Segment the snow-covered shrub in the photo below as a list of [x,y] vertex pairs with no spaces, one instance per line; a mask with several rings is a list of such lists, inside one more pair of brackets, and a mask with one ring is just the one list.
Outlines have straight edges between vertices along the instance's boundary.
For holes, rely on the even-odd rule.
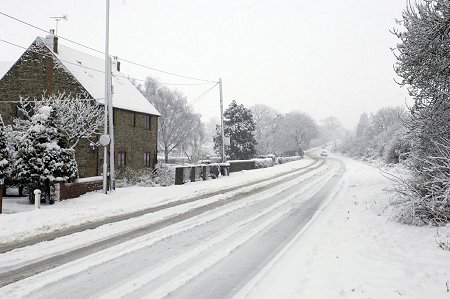
[[411,138],[407,133],[405,128],[403,128],[394,133],[394,134],[390,141],[387,145],[385,150],[383,159],[386,163],[391,164],[396,164],[403,160],[406,160],[409,156],[411,149]]
[[100,129],[103,125],[103,108],[99,105],[97,101],[69,95],[63,94],[44,96],[39,100],[21,99],[18,107],[21,117],[14,119],[15,130],[25,132],[32,124],[32,117],[43,107],[52,107],[54,111],[54,124],[58,131],[60,145],[66,148],[74,148],[81,139],[89,139],[99,133]]
[[157,163],[154,170],[154,177],[155,183],[160,185],[161,186],[169,186],[174,184],[175,182],[175,173],[174,169],[171,165],[163,163]]
[[263,159],[252,159],[252,161],[254,161],[255,168],[265,168],[274,166],[274,161],[270,158],[265,158]]
[[117,170],[116,171],[116,187],[121,188],[133,186],[137,184],[139,180],[138,180],[136,171],[133,169],[129,167],[124,167],[126,168],[121,168]]
[[276,160],[276,164],[282,164],[286,163],[303,159],[303,157],[301,156],[292,156],[290,157],[277,157]]
[[[420,169],[411,167],[413,174],[411,178],[405,179],[398,179],[395,190],[399,196],[392,204],[397,211],[396,219],[401,222],[417,224],[426,224],[441,225],[450,222],[450,139],[443,139],[442,143],[434,143],[439,154],[432,157],[428,157],[422,160],[424,166]],[[414,159],[422,159],[417,157]]]
[[411,118],[406,125],[412,137],[410,163],[413,174],[413,179],[403,182],[399,189],[403,202],[402,207],[409,210],[400,219],[412,220],[408,222],[420,222],[438,224],[450,221],[450,204],[449,200],[450,168],[449,162],[450,156],[450,97],[449,93],[450,63],[450,54],[448,46],[450,42],[450,2],[446,0],[419,1],[409,5],[402,15],[401,26],[399,30],[393,30],[399,41],[394,51],[397,61],[394,68],[396,72],[402,79],[399,85],[406,86],[410,95],[414,101],[410,108]]
[[157,177],[156,179],[155,171],[150,168],[144,168],[137,170],[135,170],[129,167],[125,167],[127,168],[118,169],[116,173],[116,187],[122,188],[134,186],[147,187],[154,187],[156,184]]

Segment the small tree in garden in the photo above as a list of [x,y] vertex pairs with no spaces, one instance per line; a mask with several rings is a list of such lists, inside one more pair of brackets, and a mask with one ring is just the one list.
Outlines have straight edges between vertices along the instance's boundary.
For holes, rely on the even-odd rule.
[[[230,137],[230,146],[225,146],[225,153],[230,156],[231,159],[248,159],[253,158],[256,154],[256,148],[257,142],[254,137],[255,125],[253,118],[252,112],[241,104],[240,106],[233,100],[224,113],[224,131],[225,135]],[[222,139],[220,127],[218,127],[216,131],[216,135],[214,138],[214,149],[219,155],[221,151]]]
[[0,186],[4,184],[5,178],[8,176],[10,167],[10,156],[8,150],[7,137],[5,127],[2,119],[0,115]]
[[54,123],[58,131],[60,144],[63,144],[65,148],[75,148],[81,139],[88,140],[100,132],[103,125],[103,110],[95,100],[81,98],[63,94],[56,95],[44,96],[39,100],[22,99],[18,107],[21,117],[14,120],[15,124],[15,128],[19,133],[27,131],[32,124],[32,116],[37,113],[40,108],[46,106],[52,106],[55,115]]
[[59,143],[59,135],[58,130],[55,124],[56,112],[51,106],[42,106],[30,120],[30,125],[20,138],[18,144],[18,149],[15,162],[13,172],[15,180],[26,187],[31,201],[33,201],[32,190],[39,189],[43,190],[44,195],[51,203],[50,196],[50,183],[56,181],[63,181],[78,177],[78,172],[74,150],[62,148]]

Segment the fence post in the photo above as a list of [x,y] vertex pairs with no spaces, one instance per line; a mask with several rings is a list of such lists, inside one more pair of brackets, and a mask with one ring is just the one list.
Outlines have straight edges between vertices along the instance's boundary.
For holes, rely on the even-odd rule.
[[39,189],[35,189],[34,191],[35,199],[35,209],[40,209],[41,195],[41,191]]

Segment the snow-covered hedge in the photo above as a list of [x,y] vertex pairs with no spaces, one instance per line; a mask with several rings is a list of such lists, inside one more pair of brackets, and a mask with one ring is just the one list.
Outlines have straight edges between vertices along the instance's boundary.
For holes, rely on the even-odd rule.
[[133,186],[152,187],[157,185],[162,186],[169,186],[174,184],[175,180],[175,173],[174,166],[167,164],[161,163],[157,163],[154,169],[146,168],[138,170],[133,169],[128,167],[117,171],[116,182],[116,187],[128,187]]
[[283,163],[291,162],[303,159],[303,157],[301,156],[293,156],[289,157],[277,157],[276,160],[276,164],[285,164]]
[[260,159],[252,159],[253,162],[254,160],[255,168],[265,168],[274,166],[274,160],[271,158],[264,158]]

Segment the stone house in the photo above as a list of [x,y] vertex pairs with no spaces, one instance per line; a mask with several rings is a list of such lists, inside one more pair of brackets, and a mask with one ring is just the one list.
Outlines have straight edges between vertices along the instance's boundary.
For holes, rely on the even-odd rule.
[[[12,66],[0,80],[0,113],[6,125],[13,123],[13,118],[18,116],[17,104],[20,98],[39,99],[44,95],[57,94],[62,93],[98,101],[100,105],[104,103],[104,60],[94,56],[60,44],[56,36],[50,35],[45,38],[38,37]],[[115,135],[115,168],[130,167],[134,169],[141,169],[147,167],[153,167],[157,161],[157,136],[159,112],[152,105],[133,85],[124,74],[120,73],[120,63],[114,59],[112,69],[114,125]],[[76,146],[76,159],[78,164],[80,177],[88,177],[101,175],[103,160],[103,147],[93,147],[88,140],[83,140]]]

